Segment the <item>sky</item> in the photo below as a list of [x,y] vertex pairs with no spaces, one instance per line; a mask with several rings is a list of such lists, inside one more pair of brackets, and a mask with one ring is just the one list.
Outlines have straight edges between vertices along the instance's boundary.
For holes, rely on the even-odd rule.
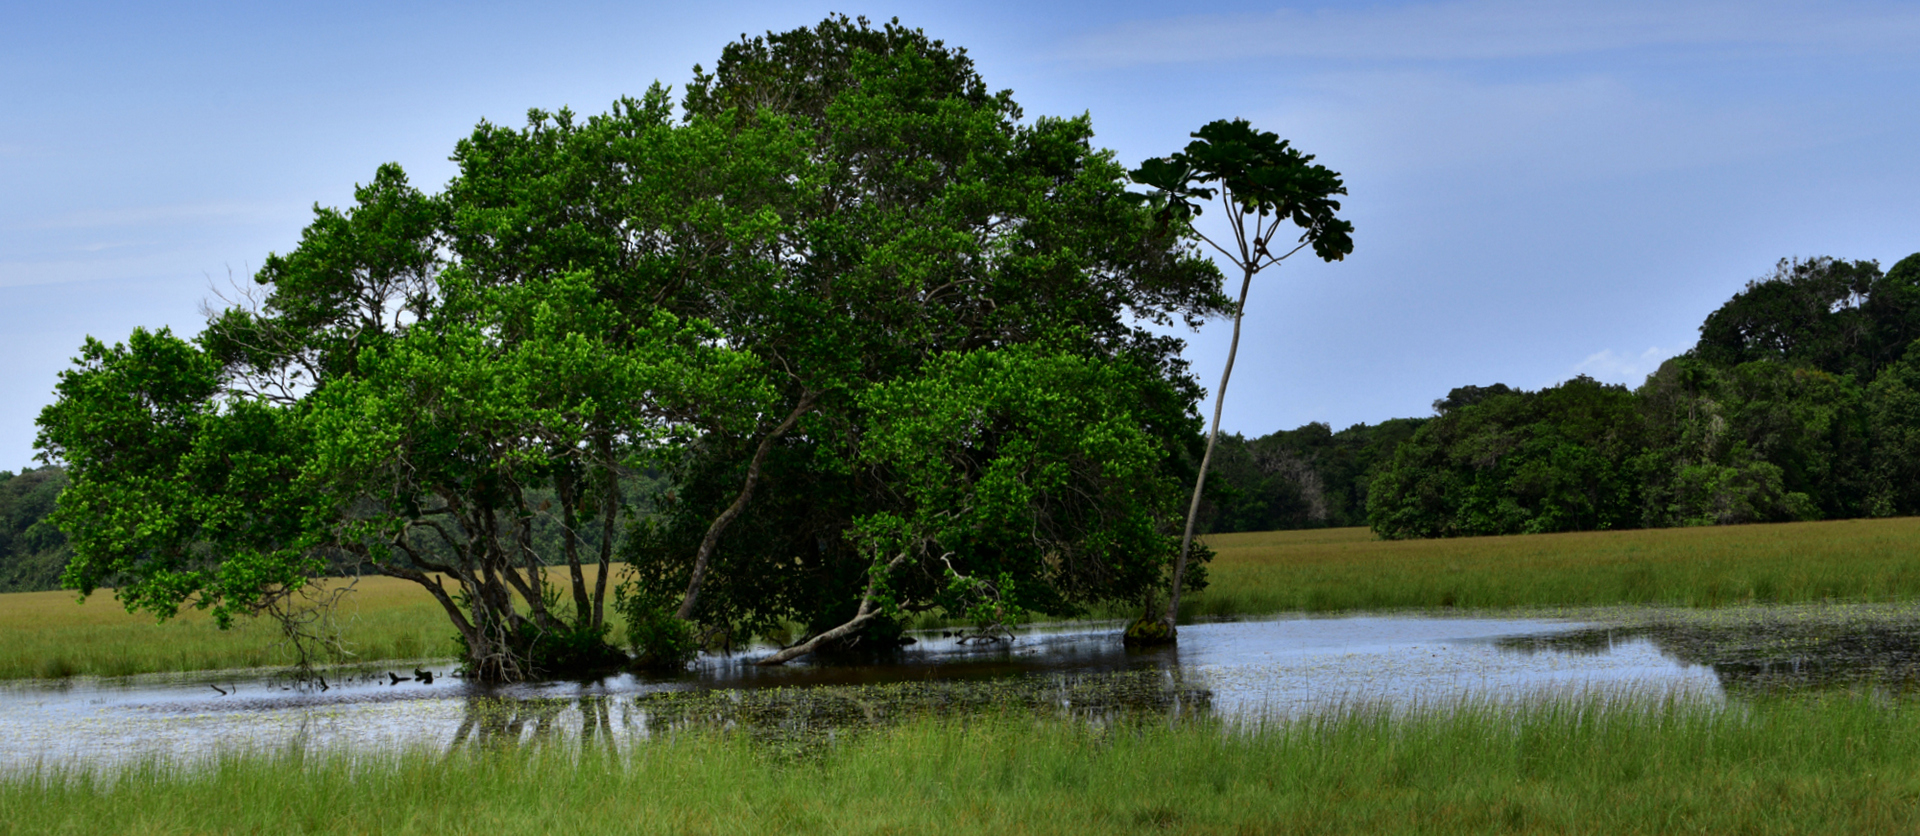
[[[447,154],[481,120],[517,126],[531,107],[595,113],[657,80],[678,89],[733,38],[812,25],[832,11],[900,21],[967,50],[992,89],[1011,89],[1029,116],[1090,114],[1100,143],[1129,165],[1182,148],[1192,130],[1215,118],[1248,118],[1343,174],[1356,251],[1331,265],[1303,254],[1256,277],[1222,429],[1255,436],[1320,420],[1336,428],[1431,413],[1431,403],[1461,384],[1546,387],[1580,374],[1630,386],[1695,341],[1701,319],[1782,258],[1826,255],[1891,264],[1920,246],[1920,5],[1894,2],[1613,2],[1077,3],[430,3],[343,0],[326,3],[21,4],[0,34],[0,312],[0,470],[33,463],[34,420],[87,336],[117,343],[137,327],[197,334],[220,289],[248,279],[267,254],[292,249],[316,205],[343,206],[382,162],[400,162],[417,186],[437,190],[454,172]],[[1216,388],[1231,325],[1219,320],[1188,336],[1187,356],[1209,390]]]

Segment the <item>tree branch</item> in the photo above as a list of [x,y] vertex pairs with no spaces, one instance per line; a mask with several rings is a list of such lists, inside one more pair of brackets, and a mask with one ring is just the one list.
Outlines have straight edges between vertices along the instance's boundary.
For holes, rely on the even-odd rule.
[[688,588],[676,613],[676,618],[690,621],[708,569],[711,557],[723,532],[744,510],[759,480],[764,462],[774,442],[788,432],[806,412],[810,411],[821,393],[808,391],[804,394],[785,420],[763,438],[751,460],[743,487],[732,504],[719,515],[710,526],[698,549]]
[[[867,621],[880,614],[872,608],[872,600],[877,580],[870,577],[855,616],[843,624],[823,632],[799,644],[781,650],[754,663],[760,666],[774,666],[811,653],[825,643],[836,640],[852,633]],[[894,557],[886,566],[884,571],[890,572],[909,558],[911,551],[907,550]]]

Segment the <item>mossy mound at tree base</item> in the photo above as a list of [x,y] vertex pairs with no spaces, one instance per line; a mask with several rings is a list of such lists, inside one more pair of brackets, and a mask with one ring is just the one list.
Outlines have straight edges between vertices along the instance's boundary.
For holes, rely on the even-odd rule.
[[1140,648],[1161,646],[1176,643],[1177,639],[1177,630],[1171,622],[1152,616],[1144,616],[1128,624],[1123,636],[1123,643],[1130,648]]

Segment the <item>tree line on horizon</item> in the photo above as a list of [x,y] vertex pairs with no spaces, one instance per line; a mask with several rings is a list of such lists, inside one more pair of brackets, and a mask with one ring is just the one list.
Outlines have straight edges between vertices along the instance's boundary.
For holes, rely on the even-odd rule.
[[0,469],[0,592],[47,590],[57,588],[71,553],[64,536],[49,518],[60,493],[69,483],[65,469],[55,466],[46,466],[39,468],[24,468],[18,473]]
[[1498,384],[1459,386],[1434,403],[1435,416],[1356,425],[1336,433],[1320,422],[1254,439],[1228,437],[1203,520],[1214,533],[1366,524],[1386,539],[1489,535],[1893,516],[1920,514],[1920,254],[1914,253],[1883,273],[1876,262],[1827,258],[1785,259],[1707,317],[1695,348],[1666,361],[1635,390],[1583,376],[1533,392]]

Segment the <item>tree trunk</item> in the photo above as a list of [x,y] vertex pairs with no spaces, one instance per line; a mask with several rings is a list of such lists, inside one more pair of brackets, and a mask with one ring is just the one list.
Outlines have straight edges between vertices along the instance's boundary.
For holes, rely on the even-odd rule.
[[691,619],[713,553],[723,532],[744,510],[759,480],[764,462],[774,442],[790,430],[805,413],[811,410],[818,397],[818,393],[809,392],[804,394],[790,414],[774,429],[763,438],[749,464],[748,473],[741,490],[732,504],[719,515],[710,526],[698,549],[688,588],[676,613],[676,618],[683,620]]
[[[845,623],[821,633],[791,647],[785,648],[754,663],[761,666],[775,666],[813,652],[825,643],[850,635],[863,624],[880,613],[871,608],[876,579],[870,578],[855,616]],[[890,572],[908,559],[911,551],[904,551],[886,564],[885,571]]]
[[[595,609],[589,597],[579,556],[577,526],[579,521],[576,509],[578,486],[572,473],[564,473],[556,479],[556,493],[562,509],[563,538],[563,548],[570,575],[576,611],[575,622],[586,619],[590,610]],[[591,623],[598,624],[597,618]]]
[[1203,489],[1217,439],[1225,396],[1237,353],[1245,304],[1254,270],[1251,263],[1243,264],[1243,282],[1234,316],[1234,326],[1228,355],[1216,398],[1208,440],[1199,469],[1188,512],[1181,548],[1174,571],[1168,605],[1163,618],[1170,639],[1176,636],[1175,620],[1178,612],[1185,570],[1187,566]]
[[609,580],[611,558],[613,551],[617,517],[621,501],[618,470],[612,465],[610,440],[603,438],[601,442],[608,469],[606,475],[607,486],[602,493],[602,534],[598,558],[598,572],[592,599],[591,625],[597,629],[604,624],[604,603]]

